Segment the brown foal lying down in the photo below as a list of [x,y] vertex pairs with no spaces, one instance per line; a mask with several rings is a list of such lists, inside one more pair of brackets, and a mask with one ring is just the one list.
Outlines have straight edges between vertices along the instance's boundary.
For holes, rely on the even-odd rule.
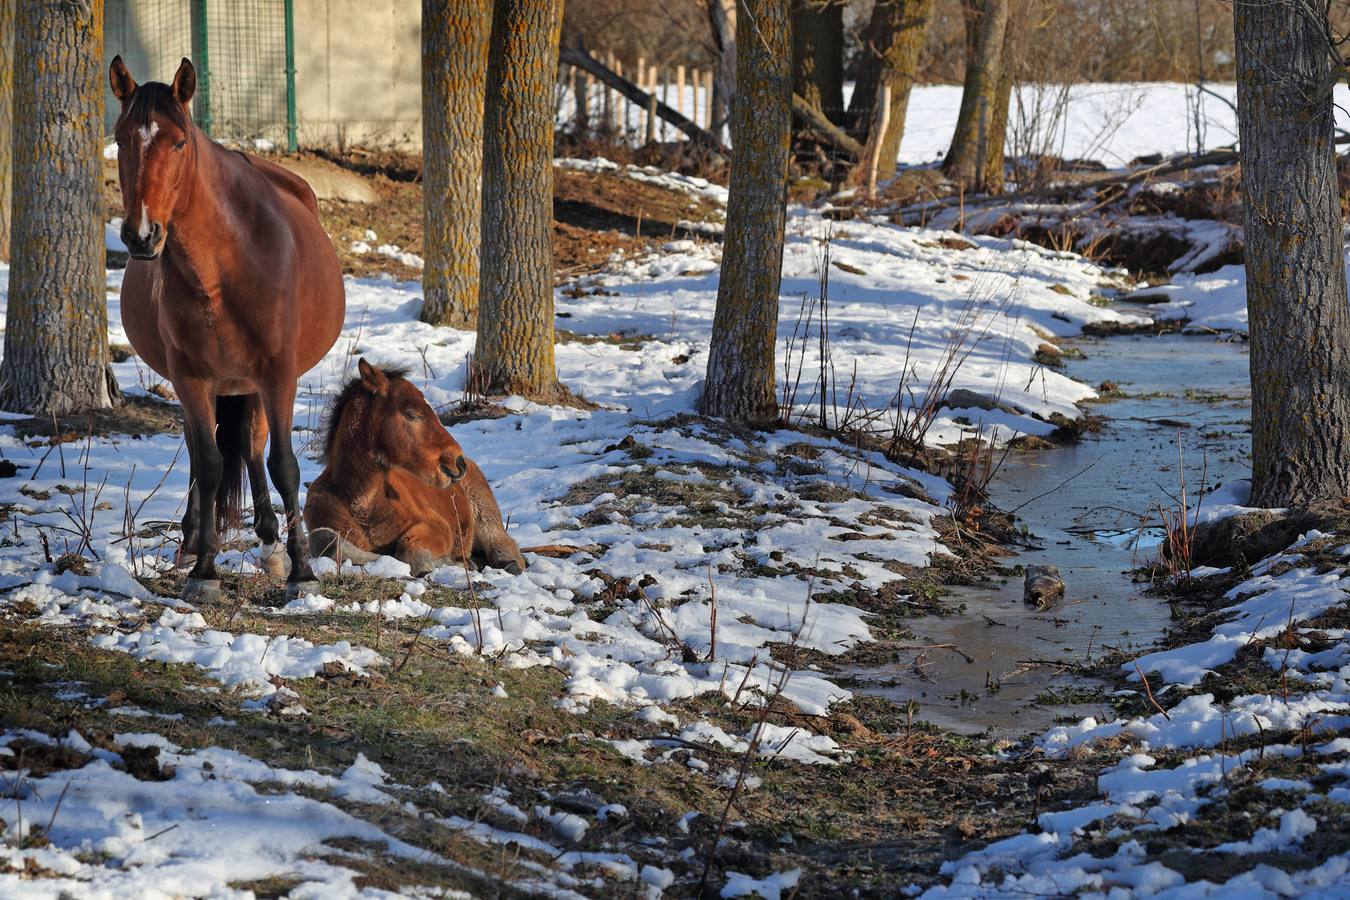
[[476,562],[518,573],[526,564],[517,543],[508,536],[493,494],[479,467],[467,458],[421,394],[398,370],[380,370],[360,359],[358,376],[346,384],[330,410],[324,456],[327,467],[309,488],[303,514],[314,553],[364,564],[381,555],[391,555],[409,564],[415,574],[422,574],[442,564]]

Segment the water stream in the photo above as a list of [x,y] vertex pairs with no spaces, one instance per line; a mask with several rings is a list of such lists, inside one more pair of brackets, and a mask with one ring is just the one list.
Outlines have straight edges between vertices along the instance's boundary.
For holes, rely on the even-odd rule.
[[1167,602],[1144,594],[1128,572],[1156,557],[1158,532],[1139,527],[1155,503],[1171,504],[1181,485],[1180,444],[1189,493],[1194,497],[1202,482],[1210,487],[1249,477],[1250,407],[1247,348],[1243,342],[1207,336],[1170,335],[1066,341],[1087,357],[1068,361],[1067,373],[1095,386],[1109,379],[1127,394],[1096,409],[1107,418],[1102,430],[1071,447],[1008,457],[991,485],[992,501],[1003,510],[1016,510],[1035,547],[1004,561],[1008,565],[1055,564],[1066,582],[1065,598],[1043,613],[1022,601],[1022,578],[1008,578],[998,587],[957,588],[944,602],[962,612],[914,620],[915,646],[886,667],[854,671],[855,689],[918,705],[917,718],[960,732],[1020,735],[1046,727],[1062,717],[1095,714],[1103,707],[1088,680],[1067,673],[1060,664],[1094,658],[1105,648],[1144,648],[1163,634],[1171,616]]

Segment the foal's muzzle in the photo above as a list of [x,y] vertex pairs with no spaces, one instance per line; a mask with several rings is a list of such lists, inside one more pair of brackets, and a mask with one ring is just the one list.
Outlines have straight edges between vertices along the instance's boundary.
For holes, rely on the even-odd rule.
[[467,474],[468,466],[466,458],[461,455],[456,458],[456,465],[453,467],[443,460],[440,465],[441,474],[447,479],[449,484],[453,484],[459,481]]
[[140,260],[154,260],[160,255],[165,237],[164,227],[158,222],[152,222],[144,237],[128,222],[124,222],[121,228],[120,236],[131,257]]

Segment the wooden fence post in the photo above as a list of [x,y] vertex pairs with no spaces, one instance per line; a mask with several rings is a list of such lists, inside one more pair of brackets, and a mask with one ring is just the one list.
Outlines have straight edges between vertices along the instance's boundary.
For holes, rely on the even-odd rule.
[[878,113],[869,156],[866,196],[870,200],[875,194],[880,152],[885,133],[890,122],[891,88],[890,84],[883,84],[881,88]]
[[[634,72],[634,83],[639,87],[644,86],[646,74],[645,58],[640,55],[637,59],[636,68]],[[637,123],[639,127],[645,129],[645,121],[643,117],[648,111],[640,111],[637,118]]]
[[656,142],[657,122],[656,108],[657,102],[656,89],[657,71],[654,65],[648,71],[648,78],[647,89],[649,96],[645,139],[648,144]]
[[676,79],[677,101],[674,108],[682,115],[689,117],[686,108],[685,90],[686,76],[686,68],[682,63],[676,66]]
[[[618,115],[618,126],[621,130],[623,139],[626,141],[631,128],[631,104],[626,102],[621,98],[615,98],[620,105],[618,108],[622,111]],[[623,68],[621,60],[616,58],[614,61],[614,71],[621,76],[623,75]]]
[[587,131],[589,126],[587,86],[588,75],[581,69],[573,66],[572,85],[575,108],[573,132],[579,136],[584,135]]

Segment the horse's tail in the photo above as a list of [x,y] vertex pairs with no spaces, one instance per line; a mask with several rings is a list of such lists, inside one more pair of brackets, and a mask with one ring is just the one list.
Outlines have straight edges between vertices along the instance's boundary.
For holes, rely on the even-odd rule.
[[216,397],[216,444],[222,456],[222,473],[216,497],[216,526],[221,533],[230,528],[242,527],[242,505],[245,465],[251,442],[251,410],[249,406],[250,397],[226,395]]

